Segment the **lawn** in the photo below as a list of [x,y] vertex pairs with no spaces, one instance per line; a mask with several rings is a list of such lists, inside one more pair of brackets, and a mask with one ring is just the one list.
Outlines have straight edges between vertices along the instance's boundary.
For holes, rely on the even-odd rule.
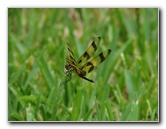
[[[28,8],[8,8],[8,121],[96,121],[106,121],[110,122],[119,121],[159,122],[159,75],[158,71],[159,61],[158,23],[158,8],[138,9],[117,9],[87,9],[74,8],[67,9],[57,8],[59,9],[34,8],[36,9]],[[89,74],[85,77],[92,79],[95,83],[89,82],[79,77],[73,72],[72,79],[67,83],[61,84],[66,77],[64,71],[66,63],[66,57],[68,53],[67,48],[67,44],[71,44],[70,45],[77,61],[93,40],[100,36],[101,42],[94,56],[96,56],[103,51],[111,48],[111,52],[104,62]]]

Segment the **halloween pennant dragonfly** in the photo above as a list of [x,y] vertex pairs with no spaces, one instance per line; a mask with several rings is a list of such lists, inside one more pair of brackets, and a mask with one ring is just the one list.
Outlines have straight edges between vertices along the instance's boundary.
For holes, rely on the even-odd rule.
[[67,82],[71,80],[71,76],[73,72],[77,74],[80,77],[90,82],[94,83],[94,81],[85,77],[88,74],[92,71],[100,64],[106,59],[111,52],[111,49],[109,49],[101,53],[97,56],[93,58],[93,55],[97,49],[99,44],[100,44],[101,37],[99,37],[95,39],[88,48],[76,62],[75,57],[73,51],[71,49],[70,45],[68,44],[67,48],[69,52],[69,54],[67,58],[66,57],[67,64],[65,66],[65,73],[68,77],[69,78],[65,81]]

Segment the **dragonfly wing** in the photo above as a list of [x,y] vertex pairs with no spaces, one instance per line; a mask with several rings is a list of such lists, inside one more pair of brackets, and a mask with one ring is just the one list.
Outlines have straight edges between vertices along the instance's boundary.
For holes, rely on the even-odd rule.
[[109,49],[101,53],[90,61],[83,65],[82,67],[82,71],[86,72],[86,75],[92,71],[100,64],[106,59],[111,52],[111,50]]
[[82,55],[78,60],[77,62],[78,66],[84,65],[82,64],[85,63],[90,59],[97,49],[99,44],[100,44],[101,37],[99,37],[95,39],[88,48]]
[[76,65],[76,62],[74,54],[69,44],[67,44],[67,48],[69,53],[66,59],[68,63]]

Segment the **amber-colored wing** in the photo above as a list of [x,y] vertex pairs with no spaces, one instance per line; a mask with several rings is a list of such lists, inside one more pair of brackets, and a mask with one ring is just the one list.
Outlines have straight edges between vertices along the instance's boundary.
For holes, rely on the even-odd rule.
[[69,53],[66,59],[66,60],[69,64],[73,64],[76,65],[76,62],[74,54],[69,44],[67,44],[67,48]]
[[109,49],[101,53],[90,61],[83,65],[81,69],[83,72],[84,70],[84,74],[86,71],[86,75],[92,71],[95,69],[93,68],[95,68],[105,60],[111,52],[111,50]]
[[92,58],[94,54],[98,47],[100,43],[101,37],[99,37],[95,39],[88,48],[82,55],[78,60],[77,62],[78,66],[80,66],[86,63],[87,62],[89,62],[87,61],[91,59],[91,56]]

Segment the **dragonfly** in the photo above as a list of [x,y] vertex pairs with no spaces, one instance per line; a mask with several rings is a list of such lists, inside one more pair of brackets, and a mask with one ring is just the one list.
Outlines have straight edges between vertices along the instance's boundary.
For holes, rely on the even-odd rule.
[[94,83],[94,81],[90,79],[89,79],[85,76],[87,75],[91,72],[97,67],[108,57],[111,52],[111,49],[108,49],[103,52],[101,52],[98,56],[94,57],[94,53],[95,53],[100,43],[101,39],[101,37],[97,37],[91,44],[86,51],[82,54],[78,60],[75,59],[75,56],[69,44],[67,44],[67,49],[69,54],[68,55],[66,58],[67,65],[66,63],[65,68],[65,75],[67,76],[65,82],[71,81],[72,73],[76,73],[79,77],[88,81]]

